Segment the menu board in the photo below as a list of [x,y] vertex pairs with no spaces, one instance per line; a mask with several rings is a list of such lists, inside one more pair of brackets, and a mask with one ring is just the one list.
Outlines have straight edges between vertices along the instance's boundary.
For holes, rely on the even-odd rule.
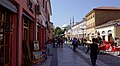
[[40,56],[42,56],[42,52],[38,51],[34,52],[33,51],[34,63],[39,62],[42,57]]

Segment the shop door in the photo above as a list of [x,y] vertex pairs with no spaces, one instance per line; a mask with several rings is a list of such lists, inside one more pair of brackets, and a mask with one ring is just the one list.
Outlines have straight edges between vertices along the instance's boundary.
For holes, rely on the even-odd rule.
[[12,16],[9,12],[3,9],[3,12],[1,9],[3,7],[0,7],[0,62],[0,66],[10,66],[12,61],[11,60],[11,50],[12,42],[13,32],[13,28],[12,30],[13,23],[11,22]]
[[22,54],[23,58],[23,65],[28,66],[29,66],[29,65],[31,62],[31,55],[30,51],[29,38],[29,20],[28,19],[24,17],[24,22],[23,20],[24,24],[23,36],[22,43],[22,48],[23,56]]

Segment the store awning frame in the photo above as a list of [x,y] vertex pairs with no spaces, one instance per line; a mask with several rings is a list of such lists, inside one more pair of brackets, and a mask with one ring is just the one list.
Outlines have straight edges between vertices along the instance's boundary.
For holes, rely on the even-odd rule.
[[11,0],[0,0],[0,5],[4,6],[6,8],[15,13],[17,13],[17,8],[14,4],[9,1]]

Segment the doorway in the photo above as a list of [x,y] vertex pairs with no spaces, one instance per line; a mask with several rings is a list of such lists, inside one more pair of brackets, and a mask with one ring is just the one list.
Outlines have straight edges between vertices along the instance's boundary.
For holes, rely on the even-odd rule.
[[27,17],[23,16],[23,30],[22,43],[22,55],[23,65],[28,66],[30,66],[31,62],[31,56],[30,45],[30,41],[29,43],[30,39],[30,27],[29,29],[30,25],[30,21]]

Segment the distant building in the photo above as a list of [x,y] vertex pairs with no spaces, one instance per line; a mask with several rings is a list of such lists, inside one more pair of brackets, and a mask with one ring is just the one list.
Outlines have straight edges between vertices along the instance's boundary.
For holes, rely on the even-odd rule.
[[85,38],[86,32],[86,20],[84,19],[80,22],[76,22],[73,26],[69,27],[71,28],[66,31],[67,36],[65,36],[71,39],[73,39],[75,37],[79,39],[81,38]]
[[70,32],[67,31],[72,27],[70,25],[66,24],[65,23],[62,27],[63,31],[64,30],[66,31],[64,33],[66,38],[69,37],[70,37]]
[[77,22],[73,27],[72,25],[71,31],[72,29],[71,34],[72,32],[71,37],[71,38],[75,38],[73,37],[80,38],[85,38],[86,30],[86,20],[83,19],[81,22]]

